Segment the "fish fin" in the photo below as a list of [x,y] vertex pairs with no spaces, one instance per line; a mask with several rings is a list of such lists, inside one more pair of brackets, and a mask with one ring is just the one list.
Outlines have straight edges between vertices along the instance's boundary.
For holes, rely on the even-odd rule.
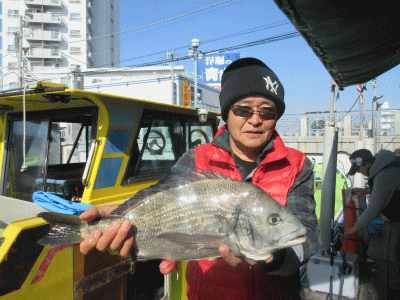
[[37,216],[42,218],[46,221],[51,224],[62,223],[74,225],[78,225],[76,226],[82,225],[83,221],[78,218],[80,217],[76,215],[60,214],[62,213],[52,212],[42,212],[38,214],[37,215]]
[[218,248],[222,244],[226,244],[229,238],[228,236],[222,235],[207,235],[197,234],[175,233],[164,233],[157,236],[158,238],[170,241],[180,245],[185,248],[194,249],[213,249]]
[[36,242],[44,246],[53,246],[69,244],[79,243],[83,241],[80,230],[80,227],[85,221],[80,220],[78,216],[74,215],[70,215],[53,212],[40,212],[37,216],[42,218],[51,224],[51,229],[49,233],[44,237]]
[[112,212],[111,215],[115,217],[119,216],[124,216],[128,210],[130,210],[141,202],[145,199],[152,195],[171,189],[177,188],[191,183],[205,180],[222,179],[229,180],[233,180],[227,176],[223,174],[219,174],[211,170],[208,170],[191,168],[191,170],[187,173],[178,179],[170,180],[154,185],[140,191],[135,195],[129,198]]
[[49,233],[44,237],[38,240],[37,243],[44,246],[55,246],[69,244],[76,244],[81,242],[84,240],[81,234],[79,227],[77,226],[65,224],[56,224],[52,226],[52,227]]

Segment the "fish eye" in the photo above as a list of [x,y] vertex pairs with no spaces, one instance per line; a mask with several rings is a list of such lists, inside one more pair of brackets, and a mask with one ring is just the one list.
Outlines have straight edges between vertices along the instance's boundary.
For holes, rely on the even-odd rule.
[[279,224],[281,220],[280,216],[278,215],[280,214],[270,214],[268,217],[268,222],[272,225],[274,226]]

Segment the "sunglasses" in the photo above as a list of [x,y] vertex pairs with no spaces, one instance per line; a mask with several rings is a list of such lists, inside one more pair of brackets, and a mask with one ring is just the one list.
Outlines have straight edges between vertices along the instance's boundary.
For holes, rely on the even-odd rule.
[[251,107],[247,106],[236,105],[231,107],[231,109],[234,115],[238,117],[248,119],[252,117],[255,113],[258,113],[259,117],[263,120],[267,120],[276,119],[276,111],[274,107],[264,107],[262,108],[258,111],[253,110]]

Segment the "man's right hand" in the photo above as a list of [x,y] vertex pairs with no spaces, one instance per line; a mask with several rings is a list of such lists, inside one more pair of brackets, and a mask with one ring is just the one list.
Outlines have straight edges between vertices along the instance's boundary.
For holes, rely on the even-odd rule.
[[[131,231],[131,223],[127,220],[121,223],[117,221],[113,222],[103,234],[100,230],[93,231],[80,245],[80,251],[85,255],[95,248],[100,251],[105,251],[108,247],[113,250],[119,250],[120,255],[124,257],[130,255],[133,246],[134,238]],[[118,207],[117,205],[106,205],[102,206],[92,206],[79,216],[80,220],[91,221],[103,217],[109,217],[112,211]],[[178,262],[175,262],[167,260],[163,260],[160,265],[160,272],[165,275],[173,271],[177,266]]]
[[[100,251],[104,251],[108,248],[119,251],[120,255],[124,257],[130,255],[133,246],[134,238],[131,231],[131,224],[127,219],[124,222],[114,221],[103,234],[100,230],[94,230],[80,245],[80,251],[85,255],[95,248]],[[91,221],[103,217],[109,217],[113,210],[119,206],[115,205],[105,205],[103,206],[95,206],[91,207],[79,216],[80,220]]]

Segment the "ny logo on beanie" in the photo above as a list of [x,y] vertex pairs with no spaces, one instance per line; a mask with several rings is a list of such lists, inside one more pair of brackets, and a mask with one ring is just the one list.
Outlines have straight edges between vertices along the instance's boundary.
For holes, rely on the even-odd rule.
[[267,76],[267,78],[264,77],[264,81],[265,80],[267,84],[266,86],[267,90],[271,91],[269,92],[274,92],[277,96],[277,89],[279,86],[277,81],[273,82],[272,81],[270,77],[271,76]]

